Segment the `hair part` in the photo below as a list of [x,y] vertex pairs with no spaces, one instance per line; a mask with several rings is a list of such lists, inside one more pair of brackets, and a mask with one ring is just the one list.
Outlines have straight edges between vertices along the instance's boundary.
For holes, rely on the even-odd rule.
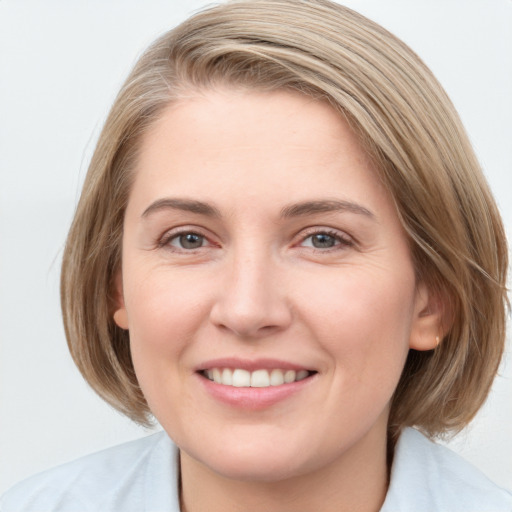
[[346,119],[380,172],[380,178],[389,190],[409,240],[418,280],[425,283],[445,311],[440,333],[444,338],[436,350],[423,352],[411,350],[391,405],[389,424],[393,436],[404,426],[416,426],[431,436],[460,430],[471,420],[487,396],[502,356],[505,340],[507,249],[500,215],[456,111],[434,76],[411,49],[383,28],[350,9],[326,0],[237,0],[202,11],[158,39],[141,57],[116,98],[96,146],[65,248],[61,281],[61,298],[65,329],[70,351],[83,376],[102,398],[138,423],[148,424],[152,416],[136,379],[130,354],[129,335],[113,323],[114,282],[121,267],[123,221],[141,139],[169,104],[208,89],[227,85],[249,90],[293,90],[327,102]]

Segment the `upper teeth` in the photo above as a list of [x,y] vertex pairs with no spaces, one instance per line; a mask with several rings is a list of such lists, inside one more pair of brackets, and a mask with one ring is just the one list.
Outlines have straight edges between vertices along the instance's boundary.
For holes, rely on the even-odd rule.
[[261,387],[278,386],[284,384],[302,380],[310,374],[307,370],[284,370],[278,369],[268,370],[262,369],[251,372],[243,369],[213,368],[204,372],[208,379],[220,384],[238,387]]

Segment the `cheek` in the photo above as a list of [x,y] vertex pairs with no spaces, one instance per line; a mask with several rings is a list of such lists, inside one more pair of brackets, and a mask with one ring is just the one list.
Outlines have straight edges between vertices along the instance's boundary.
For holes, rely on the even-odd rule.
[[[163,268],[137,274],[137,270],[131,273],[126,272],[131,276],[125,286],[125,298],[129,324],[131,333],[143,338],[150,333],[171,335],[177,333],[172,339],[179,338],[178,333],[184,332],[193,324],[197,323],[197,317],[202,315],[209,300],[208,285],[202,277],[175,272]],[[162,336],[158,335],[154,339],[146,340],[151,343],[163,342]]]
[[[131,351],[136,373],[140,383],[143,388],[158,378],[170,379],[178,375],[180,370],[179,363],[195,335],[208,318],[208,305],[210,300],[208,289],[197,280],[181,278],[168,272],[155,272],[126,283],[125,296],[129,326]],[[169,372],[170,363],[179,371]]]
[[387,371],[391,376],[400,372],[407,353],[414,305],[414,273],[405,269],[403,273],[391,272],[378,272],[368,268],[359,270],[348,270],[330,283],[329,287],[312,292],[312,286],[301,294],[307,298],[302,309],[309,325],[313,325],[319,341],[334,360],[334,365],[343,367],[345,376],[348,372],[359,380],[369,373],[380,375]]

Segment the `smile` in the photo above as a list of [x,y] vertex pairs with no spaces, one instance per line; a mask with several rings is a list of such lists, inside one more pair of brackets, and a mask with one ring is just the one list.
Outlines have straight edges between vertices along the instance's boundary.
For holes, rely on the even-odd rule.
[[204,370],[200,373],[209,380],[222,385],[243,388],[243,387],[264,388],[274,386],[280,386],[300,381],[305,379],[314,373],[307,370],[291,370],[273,369],[269,370],[265,369],[259,369],[252,372],[241,368],[211,368],[213,369]]

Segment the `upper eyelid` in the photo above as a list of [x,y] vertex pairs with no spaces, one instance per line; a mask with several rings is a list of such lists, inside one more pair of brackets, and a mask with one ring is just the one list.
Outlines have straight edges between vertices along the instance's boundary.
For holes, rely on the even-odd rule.
[[307,238],[316,234],[323,234],[323,233],[343,239],[349,239],[354,242],[356,241],[353,236],[345,231],[340,229],[327,226],[313,226],[301,229],[294,237],[294,239],[299,238],[303,240]]
[[317,235],[326,235],[331,237],[335,239],[347,240],[351,238],[346,235],[340,234],[336,232],[331,231],[327,231],[323,230],[325,231],[319,231],[311,233],[309,233],[301,238],[304,240],[308,239]]
[[189,233],[193,233],[209,238],[208,231],[204,228],[198,226],[190,225],[181,225],[183,226],[178,226],[164,230],[160,236],[161,239],[167,236],[174,237],[183,234]]

